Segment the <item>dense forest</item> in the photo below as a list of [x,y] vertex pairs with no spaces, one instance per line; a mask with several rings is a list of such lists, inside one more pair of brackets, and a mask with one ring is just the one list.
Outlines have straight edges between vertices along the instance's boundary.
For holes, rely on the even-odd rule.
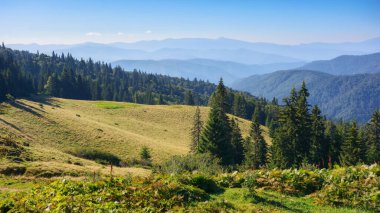
[[339,122],[335,123],[324,118],[319,107],[315,104],[311,109],[308,100],[309,93],[304,81],[299,91],[294,88],[290,91],[290,96],[284,99],[285,105],[279,109],[278,116],[270,125],[270,132],[273,140],[271,145],[265,143],[258,121],[259,115],[256,110],[253,115],[250,134],[247,138],[243,139],[238,126],[234,119],[229,118],[226,113],[228,108],[227,93],[224,85],[221,80],[210,102],[211,108],[208,119],[202,128],[203,124],[199,118],[199,111],[197,110],[194,117],[194,126],[191,132],[192,136],[192,151],[196,153],[209,153],[220,158],[222,165],[233,166],[241,165],[250,169],[257,169],[262,167],[281,168],[299,168],[307,166],[313,166],[319,168],[330,168],[334,165],[350,166],[360,164],[380,163],[380,110],[375,110],[369,123],[360,127],[355,121],[348,123]]
[[[196,79],[192,80],[156,74],[149,74],[135,70],[131,72],[128,72],[119,67],[112,68],[110,64],[99,62],[94,62],[91,58],[87,60],[82,59],[78,60],[74,58],[69,54],[65,55],[64,54],[58,55],[53,52],[51,56],[44,54],[33,54],[26,51],[19,51],[6,48],[3,44],[0,50],[0,101],[6,100],[7,93],[13,97],[24,97],[34,94],[46,94],[52,96],[73,99],[125,101],[146,104],[175,104],[198,105],[207,105],[210,97],[217,85],[208,82]],[[239,92],[228,89],[227,93],[229,106],[228,112],[244,118],[250,118],[255,110],[259,110],[261,115],[260,119],[261,125],[271,121],[274,116],[273,112],[273,107],[264,99],[258,99],[246,93]]]

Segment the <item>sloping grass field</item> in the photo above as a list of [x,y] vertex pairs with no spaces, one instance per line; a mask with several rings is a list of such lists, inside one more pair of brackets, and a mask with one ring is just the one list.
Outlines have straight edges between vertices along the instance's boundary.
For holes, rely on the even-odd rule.
[[[139,152],[144,145],[151,149],[153,163],[159,163],[174,155],[181,155],[189,153],[190,136],[189,132],[192,124],[195,107],[179,105],[144,105],[132,103],[99,101],[90,101],[74,100],[55,98],[47,99],[37,96],[30,100],[20,99],[11,104],[1,103],[0,126],[0,133],[13,135],[25,149],[28,160],[21,163],[15,163],[2,159],[0,165],[0,170],[15,166],[26,166],[26,175],[37,176],[82,175],[97,172],[108,174],[110,169],[93,161],[82,159],[69,154],[78,149],[93,149],[112,154],[126,162],[139,158]],[[140,168],[118,168],[114,167],[113,174],[122,174],[129,172],[140,175],[147,175],[150,171]],[[250,122],[239,118],[238,120],[244,136],[248,134]],[[209,107],[201,107],[202,119],[206,121]],[[267,129],[263,126],[265,137],[270,144],[270,140],[267,134]]]

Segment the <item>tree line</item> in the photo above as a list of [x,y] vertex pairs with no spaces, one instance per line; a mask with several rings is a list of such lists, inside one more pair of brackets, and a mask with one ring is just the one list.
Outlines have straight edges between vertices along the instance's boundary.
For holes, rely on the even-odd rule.
[[227,116],[228,109],[227,92],[222,80],[221,80],[210,100],[211,107],[207,121],[203,124],[198,107],[196,110],[191,134],[192,138],[191,153],[210,153],[221,160],[222,165],[233,166],[240,165],[255,169],[262,167],[295,168],[311,165],[320,168],[330,168],[334,165],[341,165],[346,166],[360,164],[380,163],[380,111],[376,109],[367,125],[359,127],[355,121],[349,123],[339,122],[335,123],[326,119],[316,104],[310,109],[307,99],[309,94],[304,81],[300,90],[292,89],[289,97],[284,99],[285,105],[279,108],[278,115],[272,122],[270,128],[270,135],[273,139],[271,144],[265,143],[260,125],[258,110],[253,113],[249,136],[243,140],[238,124],[234,119]]
[[[208,82],[196,79],[192,80],[181,78],[171,77],[163,75],[146,73],[136,70],[128,72],[119,67],[112,68],[110,64],[99,62],[94,62],[91,58],[87,60],[82,59],[78,60],[73,58],[70,54],[65,55],[63,54],[59,55],[53,52],[51,56],[44,54],[35,54],[24,51],[19,51],[10,49],[2,45],[0,48],[0,101],[6,100],[6,94],[16,97],[26,97],[32,94],[46,94],[51,96],[74,99],[93,100],[102,100],[123,101],[147,104],[175,104],[198,105],[207,105],[210,97],[216,88],[216,85]],[[255,110],[260,112],[260,119],[261,125],[272,121],[274,107],[271,103],[264,99],[255,98],[247,93],[239,92],[227,88],[226,100],[229,106],[227,112],[243,118],[250,118]]]

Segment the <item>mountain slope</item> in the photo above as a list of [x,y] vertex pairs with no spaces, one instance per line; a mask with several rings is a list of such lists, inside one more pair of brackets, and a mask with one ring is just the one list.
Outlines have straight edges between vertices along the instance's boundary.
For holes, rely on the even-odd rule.
[[340,56],[331,60],[316,61],[306,64],[298,69],[309,70],[315,70],[324,72],[329,73],[335,75],[346,75],[366,73],[371,73],[380,72],[380,53],[375,53],[373,54],[356,56],[348,55]]
[[262,74],[272,72],[281,69],[290,69],[301,65],[304,63],[284,63],[260,65],[250,65],[226,61],[220,61],[205,59],[177,60],[172,59],[172,60],[123,60],[112,62],[112,65],[118,65],[127,70],[133,70],[135,69],[150,73],[157,73],[176,77],[180,77],[192,79],[196,78],[204,80],[209,80],[210,82],[217,83],[222,76],[223,80],[228,85],[237,79],[247,77],[254,74]]
[[[161,162],[173,155],[179,155],[189,153],[190,136],[189,132],[192,124],[192,119],[196,107],[180,105],[165,106],[161,105],[145,105],[123,102],[105,102],[73,100],[56,98],[48,99],[38,96],[31,100],[18,100],[12,105],[0,103],[0,133],[12,133],[29,145],[25,148],[31,160],[19,164],[27,167],[27,173],[33,175],[35,171],[39,173],[55,171],[56,175],[66,174],[72,171],[79,174],[92,173],[97,170],[106,173],[107,169],[92,161],[81,159],[67,153],[70,150],[83,147],[101,150],[115,155],[124,160],[138,159],[141,147],[146,146],[151,149],[154,163]],[[115,171],[124,176],[127,172],[148,173],[142,169],[130,168],[115,168]],[[243,135],[247,135],[250,124],[248,120],[238,118]],[[201,107],[202,120],[206,120],[209,111],[209,107]],[[5,162],[0,159],[0,172],[4,167],[11,166],[12,162]],[[266,128],[262,127],[267,141],[270,142]]]
[[247,91],[254,95],[263,96],[269,99],[276,97],[281,100],[288,95],[293,86],[299,88],[303,80],[305,81],[309,90],[310,94],[309,100],[311,104],[318,104],[323,112],[328,118],[349,120],[354,119],[362,123],[367,122],[375,108],[380,108],[380,73],[370,74],[364,74],[349,76],[335,76],[317,71],[297,70],[289,70],[287,71],[279,71],[274,73],[262,75],[255,75],[236,82],[232,86],[233,88]]

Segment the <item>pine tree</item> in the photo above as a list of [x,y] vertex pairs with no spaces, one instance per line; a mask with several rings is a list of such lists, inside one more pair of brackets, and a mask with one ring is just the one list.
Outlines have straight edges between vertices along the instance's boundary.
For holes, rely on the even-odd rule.
[[359,162],[361,158],[360,153],[361,153],[360,146],[360,141],[358,133],[358,128],[356,122],[353,122],[350,128],[349,129],[346,133],[345,138],[342,145],[340,156],[340,161],[342,165],[348,166],[355,165]]
[[274,131],[273,136],[273,143],[271,147],[271,165],[275,167],[283,168],[287,168],[293,166],[295,158],[295,151],[297,124],[296,115],[298,95],[294,87],[293,87],[291,91],[290,97],[284,98],[285,105],[280,111],[278,123],[279,123],[279,127]]
[[267,163],[267,146],[265,141],[262,135],[262,133],[258,119],[258,115],[254,113],[252,120],[250,132],[250,134],[245,143],[245,164],[250,168],[256,169],[259,168]]
[[196,109],[193,120],[193,126],[191,130],[191,145],[190,150],[193,154],[194,153],[200,152],[200,146],[199,148],[200,142],[200,138],[203,125],[203,123],[201,119],[201,115],[199,106],[197,106]]
[[341,145],[343,142],[343,135],[342,130],[335,125],[332,121],[327,121],[325,124],[326,129],[325,130],[325,136],[327,148],[328,150],[327,163],[329,167],[333,166],[335,164],[340,164],[339,158],[341,150]]
[[311,116],[311,136],[310,141],[311,139],[310,154],[310,160],[309,162],[320,167],[326,167],[328,162],[328,145],[327,145],[324,132],[325,132],[325,129],[324,122],[321,116],[321,112],[317,105],[314,105]]
[[58,96],[58,81],[54,74],[50,76],[49,77],[46,84],[44,88],[45,88],[46,94],[52,96]]
[[367,158],[369,163],[380,163],[380,112],[377,108],[372,115],[368,127],[368,131],[367,154]]
[[236,164],[240,164],[242,163],[244,159],[244,155],[243,140],[240,130],[237,119],[232,119],[231,122],[231,130],[232,128],[231,137],[231,143],[233,147],[234,163]]
[[233,164],[234,159],[233,152],[230,151],[234,149],[231,143],[231,128],[229,119],[226,113],[227,107],[227,93],[222,80],[221,78],[216,90],[212,96],[211,104],[211,108],[208,119],[203,130],[201,134],[201,139],[199,148],[201,153],[209,152],[215,156],[221,159],[221,163],[225,165],[229,165]]
[[191,106],[195,104],[194,101],[193,95],[191,91],[189,90],[187,91],[186,91],[184,104],[187,105],[191,105]]
[[310,115],[308,110],[309,104],[308,106],[307,98],[309,95],[305,82],[303,82],[300,90],[298,93],[296,109],[296,116],[295,142],[294,146],[295,150],[294,161],[295,165],[300,166],[301,162],[308,161],[310,148],[310,134],[311,130]]
[[209,106],[212,108],[221,108],[221,110],[225,113],[227,113],[229,110],[229,104],[227,94],[228,93],[227,90],[224,85],[223,80],[222,78],[221,78],[215,92],[211,95],[209,103]]

